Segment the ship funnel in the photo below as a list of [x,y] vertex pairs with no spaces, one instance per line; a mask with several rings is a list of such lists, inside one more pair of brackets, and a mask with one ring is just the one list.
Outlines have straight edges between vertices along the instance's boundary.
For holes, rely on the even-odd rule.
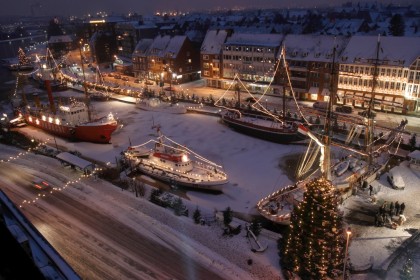
[[38,93],[34,93],[33,96],[35,102],[35,106],[38,108],[39,108],[41,107],[40,100]]
[[56,113],[55,105],[54,102],[53,98],[51,85],[50,82],[52,81],[48,80],[45,80],[45,86],[47,90],[48,96],[50,107],[51,112],[54,114]]

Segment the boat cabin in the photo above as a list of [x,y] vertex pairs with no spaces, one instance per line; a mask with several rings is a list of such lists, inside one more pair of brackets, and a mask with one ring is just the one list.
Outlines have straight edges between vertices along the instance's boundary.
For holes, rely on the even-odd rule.
[[155,147],[155,151],[152,155],[150,159],[157,165],[162,167],[166,169],[170,169],[179,172],[187,173],[193,170],[193,165],[187,153],[183,151],[172,148],[166,147],[162,143],[157,143]]
[[62,123],[67,124],[76,125],[80,123],[84,123],[89,121],[87,107],[82,103],[79,102],[74,104],[68,105],[60,105],[59,108],[61,120]]

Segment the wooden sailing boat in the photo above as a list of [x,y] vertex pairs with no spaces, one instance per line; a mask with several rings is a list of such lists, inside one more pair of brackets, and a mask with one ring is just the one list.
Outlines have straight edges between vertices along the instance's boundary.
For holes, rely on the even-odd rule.
[[[273,142],[285,144],[299,141],[305,138],[305,137],[298,133],[298,123],[293,121],[287,121],[285,103],[285,92],[286,82],[283,83],[283,111],[281,117],[272,113],[264,106],[260,102],[266,93],[266,92],[258,98],[249,92],[246,86],[241,81],[238,75],[235,75],[234,82],[236,81],[235,90],[237,102],[236,103],[236,108],[226,107],[222,101],[225,97],[226,94],[235,83],[231,83],[231,85],[219,99],[215,102],[215,106],[225,109],[221,114],[221,119],[224,124],[242,133]],[[245,89],[251,99],[256,102],[250,106],[258,112],[256,115],[249,112],[245,112],[240,108],[241,100],[241,87]],[[284,80],[289,82],[290,86],[293,92],[290,82],[287,64],[285,57],[285,49],[283,45],[281,52],[274,74],[279,70],[280,66],[283,71],[285,77]],[[274,79],[274,76],[267,88],[268,89]]]
[[[337,189],[341,192],[343,198],[351,194],[352,189],[363,181],[368,178],[375,178],[376,173],[382,165],[378,164],[373,164],[373,155],[386,150],[398,137],[405,128],[406,123],[401,122],[396,129],[392,129],[385,144],[380,144],[375,148],[373,138],[373,115],[368,113],[365,122],[366,126],[365,145],[364,150],[357,150],[350,144],[353,136],[351,129],[349,135],[344,144],[332,141],[332,114],[333,96],[330,95],[323,134],[318,135],[302,124],[299,127],[299,132],[309,136],[311,140],[306,153],[298,169],[298,178],[306,177],[305,179],[299,180],[296,184],[287,186],[261,199],[257,204],[257,208],[260,214],[267,219],[279,224],[288,224],[290,220],[290,214],[293,209],[303,198],[306,183],[309,179],[317,176],[321,176],[332,182]],[[335,145],[349,152],[347,156],[341,158],[341,160],[332,165],[331,159],[331,153],[330,149],[331,145]],[[332,78],[337,76],[335,61],[336,49],[334,46],[333,55],[333,65],[331,73]],[[306,176],[311,170],[313,164],[319,157],[319,167],[313,173]],[[378,39],[377,54],[374,73],[377,75],[378,59],[380,46]],[[331,82],[332,93],[336,93],[334,78]],[[372,94],[374,91],[377,77],[373,76],[373,83]],[[373,102],[370,102],[368,112],[372,111]],[[334,174],[330,173],[332,169],[336,170]],[[359,155],[360,159],[354,156]],[[356,128],[359,124],[354,125]]]

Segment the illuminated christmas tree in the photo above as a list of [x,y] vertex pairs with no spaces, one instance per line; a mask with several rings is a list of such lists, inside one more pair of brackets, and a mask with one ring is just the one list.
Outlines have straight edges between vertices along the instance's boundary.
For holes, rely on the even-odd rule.
[[18,53],[19,64],[21,65],[25,65],[29,64],[29,60],[26,55],[22,48],[19,48]]
[[285,236],[283,245],[280,254],[282,267],[289,272],[294,273],[304,279],[325,279],[332,278],[334,279],[342,273],[345,250],[346,239],[342,223],[342,215],[337,207],[339,203],[337,193],[335,188],[329,180],[321,177],[313,180],[307,183],[303,199],[298,206],[294,207],[291,217],[289,229]]

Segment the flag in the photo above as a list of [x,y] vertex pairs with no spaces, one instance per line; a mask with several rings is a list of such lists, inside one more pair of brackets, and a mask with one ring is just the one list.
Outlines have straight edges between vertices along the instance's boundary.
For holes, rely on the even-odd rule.
[[309,129],[304,126],[303,124],[299,124],[298,128],[298,132],[304,135],[308,135]]

